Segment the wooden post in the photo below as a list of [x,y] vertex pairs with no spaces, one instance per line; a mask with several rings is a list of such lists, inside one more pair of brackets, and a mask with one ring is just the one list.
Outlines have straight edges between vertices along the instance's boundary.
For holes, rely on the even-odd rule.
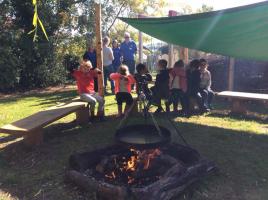
[[[96,49],[97,65],[98,69],[99,69],[103,72],[103,55],[102,42],[101,22],[101,5],[96,3],[95,6],[96,15],[95,19],[96,27]],[[98,92],[100,96],[104,96],[104,89],[103,73],[100,76],[99,74],[98,77]]]
[[[174,60],[174,48],[172,44],[169,44],[169,52],[168,59],[169,57],[168,62],[169,68],[172,68],[174,63],[173,64]],[[169,10],[168,16],[170,17],[175,16],[177,16],[177,12],[173,10]]]
[[[139,42],[139,53],[138,51],[139,55],[139,63],[143,63],[143,42],[142,33],[143,32],[139,31],[139,38],[138,36]],[[141,14],[140,15],[139,13],[138,18],[142,18],[145,16]]]
[[[179,58],[184,61],[185,64],[188,64],[188,48],[181,47],[179,53]],[[172,67],[173,67],[174,61],[174,56],[173,52],[174,50],[173,45],[170,44],[169,47],[169,66]],[[169,17],[181,15],[179,13],[173,10],[170,10],[169,13]]]
[[228,78],[228,89],[229,91],[233,91],[234,87],[234,70],[235,62],[235,58],[230,57],[229,63]]

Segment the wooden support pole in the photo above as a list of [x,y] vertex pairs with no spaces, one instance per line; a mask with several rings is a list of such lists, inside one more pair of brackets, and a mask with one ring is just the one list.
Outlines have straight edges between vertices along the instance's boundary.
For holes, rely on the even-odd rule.
[[233,91],[234,89],[234,70],[235,62],[235,58],[230,57],[229,63],[228,76],[228,89],[229,91]]
[[143,46],[142,33],[143,32],[139,31],[139,63],[143,63]]
[[[174,49],[173,44],[169,44],[169,52],[168,59],[169,57],[168,62],[169,69],[170,68],[172,68],[174,63]],[[177,12],[173,10],[169,10],[168,16],[170,17],[175,16],[177,16]]]
[[184,61],[185,64],[188,64],[189,59],[188,54],[188,48],[181,47],[180,50],[179,55],[180,59]]
[[[181,47],[179,53],[179,58],[184,61],[185,64],[188,64],[188,59],[189,61],[188,54],[188,48]],[[173,67],[173,63],[174,64],[176,60],[174,60],[174,48],[172,44],[170,44],[169,47],[169,67]],[[169,13],[169,17],[181,15],[179,13],[173,10],[170,10]]]
[[[142,33],[143,32],[139,31],[139,38],[138,36],[139,42],[139,53],[138,51],[139,55],[138,53],[139,57],[139,63],[143,63],[143,42]],[[145,16],[141,14],[140,15],[139,13],[138,18],[142,18]]]
[[[95,4],[96,18],[95,16],[96,30],[96,49],[97,65],[98,69],[99,69],[103,72],[103,54],[102,43],[102,39],[101,22],[101,5],[99,4]],[[98,77],[98,92],[100,96],[104,96],[104,89],[103,73],[100,76],[99,74]]]

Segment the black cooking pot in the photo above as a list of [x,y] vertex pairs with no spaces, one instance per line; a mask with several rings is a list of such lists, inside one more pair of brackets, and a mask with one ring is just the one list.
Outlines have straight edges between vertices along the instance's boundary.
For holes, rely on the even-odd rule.
[[129,148],[142,149],[150,149],[157,148],[166,144],[170,142],[170,135],[171,135],[169,130],[161,126],[159,126],[160,132],[154,125],[148,124],[134,124],[136,125],[131,125],[125,126],[117,130],[115,136],[115,141]]

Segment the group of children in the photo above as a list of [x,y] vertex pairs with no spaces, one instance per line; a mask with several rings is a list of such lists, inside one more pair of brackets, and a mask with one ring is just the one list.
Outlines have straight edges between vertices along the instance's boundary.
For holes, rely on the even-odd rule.
[[[186,115],[190,115],[190,99],[192,98],[196,99],[200,112],[205,112],[211,110],[211,103],[213,95],[213,92],[210,87],[211,85],[211,77],[210,73],[207,69],[208,65],[207,61],[203,59],[198,60],[196,59],[190,62],[189,68],[186,71],[182,60],[177,61],[172,69],[167,69],[167,61],[163,59],[158,61],[158,71],[156,78],[155,85],[149,89],[148,84],[152,79],[152,77],[144,64],[139,64],[135,67],[137,72],[134,76],[130,74],[127,65],[120,65],[117,72],[110,74],[110,79],[114,81],[115,85],[115,94],[118,107],[118,117],[120,117],[128,111],[133,102],[131,91],[132,85],[136,83],[136,91],[138,95],[145,95],[149,105],[153,105],[157,106],[157,110],[154,112],[159,112],[163,111],[161,104],[161,100],[165,100],[166,111],[170,113],[170,105],[173,104],[174,112],[178,112],[178,104],[180,101],[182,109],[181,112]],[[103,119],[104,103],[104,99],[94,91],[94,79],[97,75],[102,73],[99,69],[93,68],[90,61],[82,61],[78,69],[76,70],[71,70],[71,73],[76,80],[77,85],[80,96],[83,101],[89,102],[90,106],[91,118],[95,117],[94,111],[96,103],[98,103],[98,112],[97,114],[98,118]],[[127,103],[123,112],[122,103]]]

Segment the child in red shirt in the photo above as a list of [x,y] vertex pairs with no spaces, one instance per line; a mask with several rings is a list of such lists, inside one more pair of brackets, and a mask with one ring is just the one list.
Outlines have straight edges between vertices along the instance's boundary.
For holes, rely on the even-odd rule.
[[82,61],[78,70],[73,70],[71,73],[76,80],[76,82],[78,90],[81,100],[88,102],[90,105],[91,120],[95,117],[94,112],[96,103],[98,103],[98,111],[97,116],[101,119],[103,118],[104,110],[104,101],[103,97],[99,96],[94,90],[94,78],[98,76],[96,75],[101,73],[101,71],[96,68],[94,70],[90,61]]
[[134,77],[130,74],[127,66],[125,65],[121,65],[119,68],[117,73],[112,73],[109,78],[115,81],[115,89],[116,99],[118,107],[118,115],[116,116],[121,117],[122,115],[122,103],[125,102],[126,104],[124,111],[124,113],[125,115],[128,111],[133,102],[133,99],[131,95],[131,85],[135,83],[135,81]]

